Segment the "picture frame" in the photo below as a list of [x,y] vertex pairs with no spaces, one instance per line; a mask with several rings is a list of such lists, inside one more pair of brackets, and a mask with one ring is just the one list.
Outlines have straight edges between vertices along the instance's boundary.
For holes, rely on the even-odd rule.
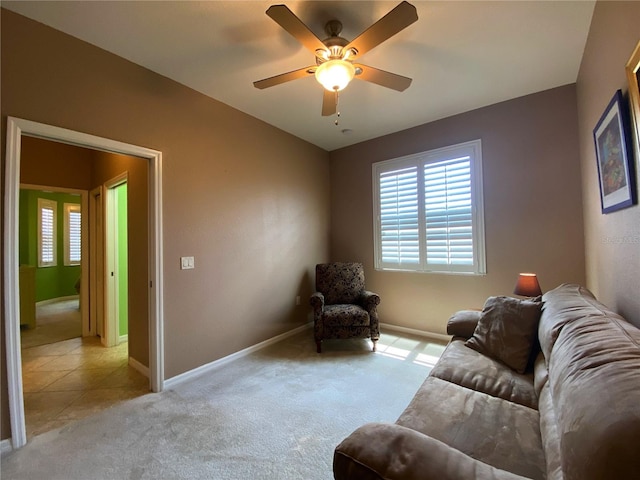
[[593,131],[596,153],[602,213],[607,214],[630,206],[636,203],[635,188],[635,179],[632,171],[633,167],[628,130],[629,122],[621,90],[617,90],[602,115]]
[[636,162],[640,162],[640,41],[639,41],[626,65],[625,69],[629,86],[629,98],[633,123],[633,130],[635,150],[635,156]]

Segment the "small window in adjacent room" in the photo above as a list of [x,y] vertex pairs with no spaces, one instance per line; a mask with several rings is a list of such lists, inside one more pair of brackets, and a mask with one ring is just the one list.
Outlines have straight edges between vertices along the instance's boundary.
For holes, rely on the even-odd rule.
[[376,163],[373,166],[375,268],[379,270],[399,270],[441,273],[486,274],[484,239],[481,144],[479,139],[470,142]]
[[79,204],[74,204],[64,203],[64,227],[65,231],[64,238],[64,266],[81,265],[81,210]]
[[57,202],[42,198],[38,198],[38,266],[42,267],[57,266]]

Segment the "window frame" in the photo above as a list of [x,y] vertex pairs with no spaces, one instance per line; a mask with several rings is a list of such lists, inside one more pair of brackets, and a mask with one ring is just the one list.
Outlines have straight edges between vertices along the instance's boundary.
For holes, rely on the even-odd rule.
[[[37,202],[38,212],[37,226],[38,238],[38,268],[54,267],[57,266],[57,209],[58,205],[57,201],[40,197],[39,197]],[[51,240],[52,250],[52,260],[44,260],[43,256],[45,252],[44,249],[43,223],[43,210],[52,210],[52,236]]]
[[[485,236],[481,139],[478,139],[453,145],[374,163],[372,169],[373,214],[374,246],[374,268],[379,271],[402,271],[424,273],[457,274],[464,275],[486,275],[486,259]],[[424,177],[425,165],[438,163],[466,156],[469,156],[470,170],[471,218],[473,263],[469,265],[439,264],[427,264],[426,245],[426,226]],[[418,262],[412,263],[384,262],[382,256],[382,234],[380,186],[380,175],[412,167],[416,170],[418,240]]]
[[[64,212],[64,266],[80,266],[82,261],[82,213],[80,204],[72,203],[67,203],[65,202],[63,206]],[[79,213],[80,215],[79,234],[80,236],[79,243],[80,260],[71,260],[71,213]]]

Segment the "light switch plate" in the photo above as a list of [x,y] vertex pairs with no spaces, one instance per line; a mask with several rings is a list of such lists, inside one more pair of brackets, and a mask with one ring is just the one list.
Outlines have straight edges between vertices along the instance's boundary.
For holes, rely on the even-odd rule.
[[180,260],[181,270],[190,269],[195,269],[194,258],[193,256],[188,256],[186,257],[181,257]]

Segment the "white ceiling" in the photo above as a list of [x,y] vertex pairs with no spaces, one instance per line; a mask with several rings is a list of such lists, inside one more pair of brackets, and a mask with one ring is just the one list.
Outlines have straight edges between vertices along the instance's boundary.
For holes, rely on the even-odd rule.
[[[331,150],[487,105],[576,81],[594,6],[593,1],[412,1],[418,11],[419,20],[362,57],[362,63],[413,78],[412,86],[401,93],[355,79],[341,94],[339,108],[341,115],[338,126],[334,125],[335,117],[321,117],[322,88],[312,76],[263,90],[253,88],[253,81],[313,64],[314,56],[264,13],[270,5],[283,1],[128,1],[16,2],[2,0],[2,6],[93,44],[179,82],[325,149]],[[286,5],[320,38],[325,38],[324,25],[329,19],[339,19],[344,27],[341,36],[351,40],[397,5],[399,1],[287,1]]]

